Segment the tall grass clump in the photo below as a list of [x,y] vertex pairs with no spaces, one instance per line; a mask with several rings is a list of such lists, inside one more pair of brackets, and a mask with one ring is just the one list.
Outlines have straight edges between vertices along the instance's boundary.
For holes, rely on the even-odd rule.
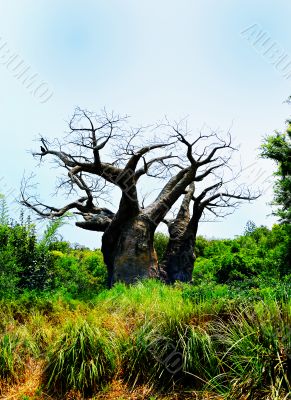
[[217,353],[220,359],[221,375],[212,381],[217,382],[226,378],[229,389],[230,399],[239,399],[246,395],[253,399],[275,399],[275,397],[266,397],[275,390],[280,396],[291,392],[291,319],[290,309],[284,314],[279,304],[272,300],[267,304],[261,302],[254,306],[242,311],[238,311],[231,316],[230,320],[226,323],[222,321],[218,323],[216,327]]
[[149,386],[158,388],[159,390],[164,389],[168,390],[175,382],[180,375],[178,374],[182,369],[182,354],[176,350],[177,344],[176,339],[167,335],[163,332],[163,326],[157,322],[151,321],[143,325],[134,332],[133,332],[125,346],[122,349],[122,378],[133,388],[141,384],[145,384]]
[[196,389],[199,389],[205,386],[212,377],[219,374],[219,361],[216,352],[215,344],[209,332],[203,328],[198,326],[189,326],[179,331],[179,346],[183,355],[183,364],[184,382],[189,386]]
[[26,329],[22,332],[20,328],[17,332],[11,332],[4,334],[0,337],[0,383],[3,382],[9,383],[17,382],[21,376],[24,370],[29,357],[36,355],[37,352],[33,342],[27,334]]
[[18,342],[17,338],[11,336],[7,334],[0,339],[0,377],[6,381],[10,381],[14,380],[19,372],[23,367],[23,363],[17,353]]
[[116,352],[107,332],[96,327],[90,322],[79,319],[66,325],[63,333],[54,346],[48,357],[48,363],[45,372],[46,387],[51,391],[61,393],[65,393],[71,390],[77,390],[86,395],[90,395],[102,387],[111,380],[115,371],[116,359]]
[[[207,326],[203,327],[198,324],[194,326],[182,320],[181,323],[172,323],[172,320],[153,320],[143,325],[132,334],[128,342],[127,348],[122,351],[124,379],[134,387],[139,384],[146,384],[161,390],[170,391],[174,387],[178,388],[187,387],[193,390],[202,390],[212,377],[220,374],[219,364],[219,360],[215,343]],[[169,327],[166,322],[170,322]]]

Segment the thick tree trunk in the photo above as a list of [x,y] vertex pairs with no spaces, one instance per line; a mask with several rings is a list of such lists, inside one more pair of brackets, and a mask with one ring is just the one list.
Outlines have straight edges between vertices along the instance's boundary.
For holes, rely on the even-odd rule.
[[161,264],[160,269],[165,272],[165,280],[169,283],[174,283],[175,281],[190,282],[192,279],[192,274],[195,260],[194,249],[198,225],[198,219],[196,220],[194,215],[191,219],[189,207],[195,190],[194,184],[191,184],[184,197],[178,213],[175,219],[167,223],[169,234],[169,241]]
[[195,236],[196,235],[192,234],[187,237],[183,235],[180,237],[173,238],[175,237],[170,238],[169,241],[162,264],[162,269],[164,269],[166,273],[166,278],[169,283],[173,283],[176,281],[187,282],[191,282],[195,259],[194,251],[195,241]]
[[140,215],[130,219],[117,229],[112,232],[112,228],[105,232],[102,239],[102,250],[105,262],[108,268],[109,288],[116,282],[134,283],[139,280],[147,278],[154,278],[158,277],[158,269],[157,256],[153,246],[153,237],[155,228],[147,219],[144,215]]

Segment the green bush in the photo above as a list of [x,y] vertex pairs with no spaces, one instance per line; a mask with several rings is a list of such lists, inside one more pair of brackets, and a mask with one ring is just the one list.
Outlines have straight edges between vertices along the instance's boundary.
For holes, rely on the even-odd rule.
[[29,219],[25,220],[22,213],[20,217],[20,222],[10,222],[5,225],[0,225],[0,283],[9,279],[12,284],[8,284],[6,291],[6,296],[28,289],[33,290],[45,290],[51,286],[51,258],[49,253],[47,247],[42,244],[37,242],[34,226],[31,224]]
[[210,240],[207,244],[203,244],[198,257],[194,266],[193,279],[195,283],[206,282],[210,282],[226,283],[232,285],[247,282],[251,284],[256,282],[270,279],[280,280],[285,276],[291,273],[291,228],[287,225],[274,225],[271,230],[265,227],[260,227],[256,228],[253,224],[248,223],[246,230],[244,235],[232,240]]
[[3,298],[7,299],[9,298],[13,298],[17,295],[18,291],[18,286],[20,278],[19,277],[20,268],[17,263],[15,257],[9,249],[4,250],[0,250],[0,299]]
[[54,250],[50,252],[53,259],[53,265],[52,276],[54,284],[54,290],[59,290],[64,291],[70,294],[74,297],[84,298],[85,297],[94,297],[95,295],[106,287],[107,277],[107,270],[104,264],[102,255],[100,251],[80,250],[73,250],[66,254]]
[[58,230],[64,223],[64,218],[57,219],[49,223],[41,239],[37,240],[35,229],[28,217],[25,221],[23,213],[21,213],[19,222],[10,221],[7,207],[4,197],[0,201],[0,298],[13,298],[27,291],[36,292],[43,296],[44,292],[62,292],[74,297],[92,297],[106,286],[107,272],[100,250],[92,251],[85,249],[72,249],[67,242],[59,241]]
[[168,244],[169,239],[168,236],[160,232],[156,232],[154,236],[154,247],[156,251],[159,263],[160,262],[161,262],[167,246]]
[[195,247],[194,252],[196,257],[203,257],[205,254],[206,249],[209,245],[209,241],[205,238],[202,236],[197,236],[195,244]]

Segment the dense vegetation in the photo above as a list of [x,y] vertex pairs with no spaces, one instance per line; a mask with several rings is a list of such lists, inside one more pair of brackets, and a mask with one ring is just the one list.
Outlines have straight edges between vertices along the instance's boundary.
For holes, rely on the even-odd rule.
[[[123,396],[129,390],[135,390],[135,397],[141,391],[154,399],[158,392],[180,393],[179,398],[183,398],[183,393],[194,391],[205,399],[207,393],[215,398],[241,399],[244,394],[254,399],[285,398],[290,388],[290,360],[291,342],[290,338],[291,306],[287,287],[250,292],[251,300],[247,294],[237,297],[223,285],[202,292],[186,284],[171,287],[152,280],[129,287],[119,284],[110,291],[103,291],[90,302],[74,301],[58,297],[23,297],[11,302],[1,304],[0,368],[2,389],[5,394],[6,385],[17,387],[17,393],[25,393],[26,398],[44,398],[49,394],[54,398],[82,398],[101,391],[109,393],[109,398],[132,398]],[[118,384],[124,386],[120,397],[111,397],[109,390]]]
[[[290,225],[275,225],[271,230],[248,223],[243,235],[232,240],[208,240],[199,236],[196,245],[197,258],[193,276],[193,284],[179,284],[169,287],[155,281],[149,281],[130,287],[119,284],[111,290],[106,289],[106,271],[100,250],[91,250],[74,246],[60,240],[56,231],[64,221],[58,220],[49,224],[42,238],[38,239],[33,224],[22,216],[18,222],[10,221],[4,198],[1,202],[0,247],[0,294],[1,298],[0,349],[0,385],[2,394],[16,393],[21,399],[62,398],[79,398],[102,395],[111,398],[180,398],[190,396],[191,391],[202,398],[223,398],[238,399],[247,394],[254,399],[283,399],[290,390],[291,375],[291,305],[289,295],[291,287],[290,250]],[[155,245],[160,259],[168,241],[164,234],[156,234]]]
[[[100,250],[92,250],[76,245],[72,247],[68,242],[60,241],[57,233],[58,228],[65,222],[61,219],[50,223],[41,239],[37,239],[35,228],[29,218],[25,221],[22,213],[19,222],[9,220],[8,211],[5,201],[2,197],[1,203],[0,226],[0,295],[2,299],[14,299],[24,295],[36,295],[43,296],[50,293],[81,300],[89,300],[106,288],[106,270]],[[193,277],[193,285],[200,288],[226,284],[229,289],[237,291],[273,286],[279,283],[291,284],[291,228],[289,224],[275,225],[271,230],[263,226],[257,228],[253,222],[248,222],[244,234],[234,239],[208,240],[201,236],[197,238],[195,252],[197,257]],[[162,259],[168,240],[166,235],[159,233],[155,235],[155,246],[159,259]]]
[[5,199],[1,199],[0,232],[0,297],[13,299],[24,293],[33,293],[41,295],[51,292],[57,292],[63,295],[67,293],[71,296],[80,298],[93,295],[105,287],[106,271],[100,250],[92,251],[85,248],[71,247],[69,243],[58,240],[57,231],[64,221],[59,219],[50,223],[44,233],[43,237],[38,241],[35,229],[29,218],[25,220],[23,214],[20,217],[20,221],[10,221]]
[[[100,250],[92,250],[62,241],[57,231],[64,222],[63,217],[50,222],[41,238],[37,236],[35,226],[22,213],[19,221],[11,220],[4,197],[0,198],[0,396],[4,399],[81,399],[85,398],[104,399],[223,399],[288,400],[291,395],[291,243],[290,202],[290,123],[287,132],[268,137],[262,148],[263,155],[277,162],[275,195],[276,213],[281,221],[270,229],[248,222],[242,235],[232,239],[208,239],[198,236],[195,247],[196,258],[192,284],[166,285],[153,279],[128,286],[118,283],[110,290],[106,289],[107,271]],[[158,258],[162,260],[168,241],[167,235],[157,233],[154,240]]]

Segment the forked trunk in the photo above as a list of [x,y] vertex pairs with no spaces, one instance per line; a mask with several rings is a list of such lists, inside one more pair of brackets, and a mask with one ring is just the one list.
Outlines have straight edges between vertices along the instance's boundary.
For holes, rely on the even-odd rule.
[[158,267],[157,256],[153,246],[154,226],[147,220],[145,216],[141,215],[127,221],[120,227],[114,231],[110,229],[104,233],[102,240],[102,250],[105,262],[108,268],[109,288],[116,282],[134,283],[139,280],[149,278],[154,278],[158,277]]

